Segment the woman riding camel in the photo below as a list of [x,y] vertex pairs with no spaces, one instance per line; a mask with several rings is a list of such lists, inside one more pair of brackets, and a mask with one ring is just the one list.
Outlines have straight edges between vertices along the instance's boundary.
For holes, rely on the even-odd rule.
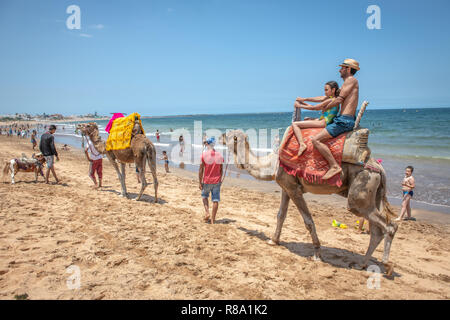
[[[333,122],[334,117],[338,114],[339,110],[339,106],[335,106],[322,112],[322,114],[319,119],[310,118],[306,117],[303,121],[296,121],[292,123],[292,127],[296,138],[299,144],[299,148],[298,155],[299,156],[305,151],[307,147],[303,140],[301,130],[303,128],[325,128],[329,124]],[[326,95],[312,98],[304,98],[298,97],[295,102],[294,107],[299,108],[310,110],[320,110],[322,109],[305,103],[306,101],[313,102],[322,102],[329,98],[333,99],[339,96],[339,87],[336,81],[330,81],[325,84],[324,90]]]

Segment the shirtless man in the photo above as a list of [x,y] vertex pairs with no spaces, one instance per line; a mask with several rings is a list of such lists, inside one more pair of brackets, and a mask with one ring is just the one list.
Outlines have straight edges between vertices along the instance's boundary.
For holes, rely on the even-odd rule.
[[[351,59],[345,59],[344,63],[340,65],[341,69],[339,70],[341,77],[344,81],[338,97],[334,99],[328,99],[313,107],[317,110],[318,109],[326,110],[336,106],[341,105],[340,115],[335,117],[333,122],[325,127],[321,132],[312,138],[312,142],[314,146],[322,155],[327,161],[330,167],[323,177],[324,181],[340,173],[343,169],[337,163],[328,147],[324,143],[324,142],[345,132],[352,131],[355,123],[355,114],[358,103],[359,93],[359,85],[357,80],[354,76],[357,71],[360,70],[358,61]],[[300,103],[304,103],[304,101],[299,101]]]

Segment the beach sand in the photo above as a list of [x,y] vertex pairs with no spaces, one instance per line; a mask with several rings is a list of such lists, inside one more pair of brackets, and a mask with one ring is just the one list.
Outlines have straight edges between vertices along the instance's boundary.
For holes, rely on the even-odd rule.
[[[19,173],[16,177],[16,185],[0,182],[0,299],[14,299],[15,295],[27,294],[30,299],[450,299],[450,226],[448,216],[412,210],[418,221],[402,222],[392,244],[391,261],[396,265],[393,279],[380,276],[380,289],[369,289],[367,285],[370,274],[358,267],[368,246],[369,235],[357,233],[354,228],[357,218],[345,209],[345,200],[336,196],[306,195],[322,246],[323,262],[310,261],[313,250],[310,237],[296,208],[290,204],[279,247],[265,244],[274,232],[281,193],[275,184],[226,177],[222,190],[217,225],[202,223],[203,211],[196,173],[173,168],[171,174],[165,174],[163,166],[158,165],[159,203],[153,205],[153,185],[148,186],[140,203],[120,197],[120,184],[112,167],[105,158],[103,166],[104,188],[98,191],[91,189],[92,181],[87,177],[88,165],[81,150],[59,151],[61,160],[55,164],[56,171],[63,185],[44,184],[42,176],[36,184],[32,173]],[[32,152],[30,140],[0,136],[1,161],[19,157],[23,152],[30,156]],[[66,282],[71,274],[65,271],[73,264],[81,269],[80,289],[69,289]],[[133,199],[139,190],[134,169],[127,166],[127,185]],[[383,245],[379,244],[372,263],[380,265]],[[332,219],[348,224],[348,229],[333,228]],[[147,180],[151,183],[151,175],[147,173]]]

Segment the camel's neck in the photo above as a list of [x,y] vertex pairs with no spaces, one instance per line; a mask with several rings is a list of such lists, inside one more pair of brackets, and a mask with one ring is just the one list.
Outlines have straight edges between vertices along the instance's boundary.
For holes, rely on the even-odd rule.
[[249,174],[257,179],[262,180],[274,180],[275,178],[276,171],[278,167],[278,155],[272,152],[267,155],[263,156],[258,156],[253,153],[247,141],[245,141],[245,154],[240,156],[235,156],[235,161],[237,166],[249,172]]
[[104,154],[106,151],[106,145],[104,141],[103,142],[100,136],[99,137],[98,131],[95,131],[88,135],[87,135],[94,145],[94,146],[99,153]]

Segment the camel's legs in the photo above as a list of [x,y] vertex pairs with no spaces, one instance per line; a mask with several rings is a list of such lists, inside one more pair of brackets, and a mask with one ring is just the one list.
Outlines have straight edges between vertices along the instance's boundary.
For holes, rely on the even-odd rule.
[[155,195],[154,203],[157,203],[158,201],[157,195],[158,185],[157,175],[156,166],[156,151],[154,147],[152,147],[148,149],[147,154],[147,159],[149,167],[150,167],[153,178],[153,180]]
[[[114,156],[112,156],[108,153],[106,153],[107,157],[113,166],[116,171],[119,180],[121,184],[122,190],[122,196],[126,197],[127,196],[126,193],[125,181],[126,180],[122,179],[122,175],[119,168]],[[123,169],[122,171],[124,171]]]
[[[389,261],[389,254],[392,241],[398,226],[394,223],[388,223],[384,217],[383,218],[377,208],[377,199],[376,201],[377,190],[379,187],[381,178],[379,174],[364,170],[357,174],[349,189],[348,198],[349,209],[354,212],[358,212],[368,219],[370,224],[371,236],[369,247],[366,254],[365,265],[382,239],[383,235],[385,240],[384,252],[382,261],[386,267],[389,276],[392,272],[392,265]],[[375,233],[371,232],[373,228]]]
[[126,164],[121,162],[121,178],[122,190],[122,194],[124,197],[128,197],[127,193],[126,184]]
[[303,192],[300,185],[296,178],[287,174],[282,167],[279,167],[276,178],[277,183],[280,185],[297,207],[303,218],[305,225],[311,236],[313,242],[314,250],[314,260],[320,259],[320,242],[317,235],[315,225],[306,203],[303,197]]
[[14,184],[15,183],[14,178],[15,175],[14,166],[15,163],[14,160],[11,160],[10,164],[11,174],[11,184]]
[[371,258],[373,253],[383,238],[383,235],[381,229],[376,225],[370,225],[370,241],[369,246],[365,255],[363,264],[364,268],[366,268],[370,259]]
[[315,225],[306,203],[303,196],[301,192],[290,193],[289,195],[292,200],[295,204],[300,212],[303,218],[305,225],[311,236],[313,242],[314,248],[314,260],[318,260],[321,258],[320,253],[320,242],[318,237],[316,231]]
[[140,200],[141,197],[147,185],[148,185],[145,178],[145,164],[146,166],[145,159],[145,155],[142,160],[141,158],[141,161],[136,162],[136,166],[138,167],[140,179],[141,181],[141,189],[139,194],[137,198],[136,197],[136,201]]
[[287,193],[283,190],[282,190],[280,207],[277,216],[277,224],[275,232],[271,240],[269,240],[269,244],[279,244],[280,237],[282,229],[282,227],[286,217],[289,203],[289,197]]

